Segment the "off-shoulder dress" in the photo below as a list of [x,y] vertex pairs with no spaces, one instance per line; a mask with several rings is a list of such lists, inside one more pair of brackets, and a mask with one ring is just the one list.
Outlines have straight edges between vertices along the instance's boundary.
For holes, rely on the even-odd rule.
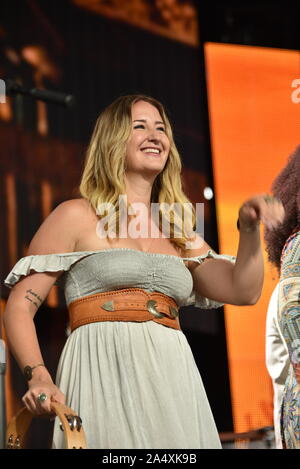
[[[144,322],[129,322],[113,321],[92,323],[80,327],[73,331],[67,339],[59,361],[56,379],[56,384],[66,396],[66,403],[82,417],[88,448],[121,449],[152,449],[169,448],[178,449],[221,448],[219,437],[202,381],[191,350],[183,331],[167,327],[151,320]],[[79,298],[96,293],[126,288],[142,288],[149,292],[157,291],[172,297],[179,306],[192,305],[207,309],[221,306],[221,304],[199,295],[194,289],[192,275],[184,262],[191,259],[200,264],[207,258],[220,258],[235,262],[233,256],[215,254],[211,249],[207,254],[191,258],[183,258],[167,254],[151,253],[128,248],[115,248],[96,251],[86,251],[41,255],[32,255],[20,258],[3,282],[10,288],[23,277],[35,272],[62,272],[55,284],[63,289],[67,305]],[[59,422],[55,422],[52,448],[64,448],[64,437],[59,427]],[[203,358],[209,367],[209,356]]]

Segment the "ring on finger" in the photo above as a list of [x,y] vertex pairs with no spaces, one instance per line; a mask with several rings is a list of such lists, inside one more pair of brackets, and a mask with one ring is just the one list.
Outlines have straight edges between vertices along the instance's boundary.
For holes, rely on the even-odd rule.
[[278,203],[281,203],[280,199],[279,199],[276,197],[272,196],[268,194],[265,197],[264,195],[264,199],[266,203],[270,203],[271,202],[276,203],[274,202]]
[[266,203],[270,202],[275,201],[275,198],[272,196],[268,194],[264,196],[264,199]]
[[44,393],[40,393],[37,397],[37,399],[41,402],[43,402],[47,400],[47,395]]

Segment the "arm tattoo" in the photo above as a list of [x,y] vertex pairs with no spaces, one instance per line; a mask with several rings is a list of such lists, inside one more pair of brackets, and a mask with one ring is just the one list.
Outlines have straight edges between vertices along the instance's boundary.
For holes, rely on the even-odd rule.
[[[25,299],[29,300],[32,303],[38,308],[43,301],[41,297],[36,293],[31,290],[33,289],[30,289],[26,291],[27,295],[26,294]],[[29,295],[33,296],[35,298],[30,297]],[[39,305],[37,301],[41,302],[40,303]]]

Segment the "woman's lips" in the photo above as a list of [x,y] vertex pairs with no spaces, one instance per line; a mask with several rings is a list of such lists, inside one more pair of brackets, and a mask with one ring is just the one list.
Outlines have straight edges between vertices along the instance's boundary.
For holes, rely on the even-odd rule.
[[161,154],[161,150],[156,148],[145,148],[140,151],[148,156],[159,157]]

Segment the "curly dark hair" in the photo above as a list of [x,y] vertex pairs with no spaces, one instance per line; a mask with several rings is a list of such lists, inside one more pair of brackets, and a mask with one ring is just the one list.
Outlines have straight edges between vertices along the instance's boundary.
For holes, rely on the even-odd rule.
[[273,182],[271,189],[273,195],[281,201],[285,210],[285,217],[283,222],[276,228],[272,230],[265,228],[264,237],[266,244],[266,250],[268,254],[268,260],[277,267],[278,271],[280,271],[280,261],[282,250],[286,241],[290,235],[300,229],[300,145],[295,148],[294,153],[289,156],[287,163]]

